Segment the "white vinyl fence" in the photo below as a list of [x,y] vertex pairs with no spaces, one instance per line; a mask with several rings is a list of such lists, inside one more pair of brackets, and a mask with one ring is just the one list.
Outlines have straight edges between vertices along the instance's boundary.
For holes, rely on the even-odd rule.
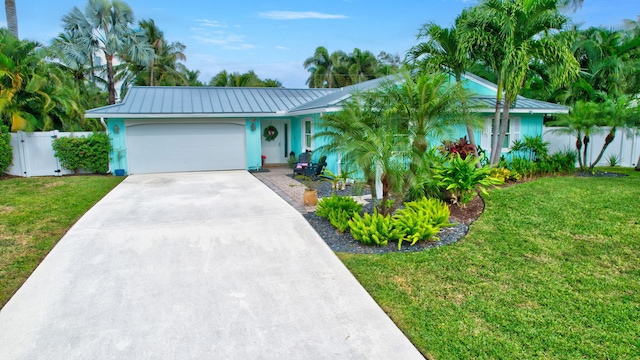
[[92,132],[78,132],[74,133],[60,132],[56,131],[45,132],[34,132],[30,133],[26,132],[11,133],[11,143],[13,150],[13,165],[6,172],[11,175],[24,177],[39,176],[61,176],[67,174],[73,174],[73,172],[61,167],[57,159],[54,155],[52,144],[53,140],[59,137],[68,137],[72,135],[77,137],[90,135]]
[[[620,166],[629,167],[635,166],[640,154],[640,138],[637,134],[627,137],[624,130],[618,129],[615,135],[614,141],[608,146],[603,156],[596,166],[607,166],[609,157],[613,155],[618,157]],[[569,149],[576,150],[576,139],[574,136],[558,134],[552,130],[557,128],[548,127],[544,127],[543,134],[543,140],[549,142],[549,154],[559,151]],[[610,129],[607,127],[602,127],[600,133],[591,136],[587,154],[587,163],[590,164],[597,158],[604,144],[604,140]]]

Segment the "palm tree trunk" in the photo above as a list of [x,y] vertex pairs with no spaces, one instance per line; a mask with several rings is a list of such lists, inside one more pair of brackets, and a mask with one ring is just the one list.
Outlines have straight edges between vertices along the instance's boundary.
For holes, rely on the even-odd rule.
[[587,135],[586,134],[583,138],[583,165],[585,168],[586,171],[587,161],[588,145],[590,141],[590,137]]
[[638,159],[638,160],[634,168],[635,171],[640,171],[640,155]]
[[496,154],[499,153],[498,149],[502,149],[498,147],[498,139],[500,124],[501,107],[502,95],[502,80],[498,77],[498,87],[496,96],[495,113],[492,128],[493,133],[492,136],[491,155],[490,164],[494,165],[498,163],[500,156],[499,154],[496,160]]
[[113,55],[105,53],[106,63],[107,67],[108,89],[108,100],[110,106],[116,103],[116,96],[114,76],[113,61]]
[[5,0],[5,8],[8,27],[12,35],[18,38],[18,28],[17,13],[16,9],[15,0]]
[[590,170],[594,170],[593,169],[601,159],[603,156],[607,148],[613,141],[615,137],[615,133],[616,129],[617,128],[613,127],[608,135],[606,136],[604,144],[597,158],[592,163],[589,168]]
[[154,86],[154,61],[152,58],[150,66],[150,75],[149,86]]
[[509,115],[510,105],[511,101],[509,96],[505,96],[504,103],[504,108],[502,116],[502,120],[500,124],[500,127],[496,146],[496,150],[495,157],[492,153],[492,164],[497,164],[500,160],[502,148],[502,145],[504,142],[509,121]]

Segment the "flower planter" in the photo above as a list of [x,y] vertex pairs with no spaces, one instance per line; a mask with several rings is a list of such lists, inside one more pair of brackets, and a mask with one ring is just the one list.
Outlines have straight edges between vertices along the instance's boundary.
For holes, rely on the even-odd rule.
[[114,172],[115,176],[124,176],[125,174],[125,170],[123,169],[115,169]]
[[317,190],[307,189],[305,189],[303,200],[304,205],[307,206],[314,206],[317,204],[318,200],[318,195]]

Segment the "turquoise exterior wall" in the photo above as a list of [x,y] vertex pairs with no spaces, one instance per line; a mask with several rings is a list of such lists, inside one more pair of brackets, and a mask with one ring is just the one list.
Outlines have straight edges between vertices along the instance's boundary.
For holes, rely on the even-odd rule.
[[[111,138],[112,150],[110,157],[110,169],[113,174],[116,169],[125,169],[125,174],[129,174],[128,165],[128,161],[126,149],[126,129],[124,119],[108,119],[107,122],[109,137]],[[122,154],[120,160],[118,160],[118,153]]]
[[246,142],[247,170],[255,170],[260,168],[262,164],[261,153],[261,118],[247,118],[245,122],[246,128]]
[[298,157],[301,151],[302,147],[302,117],[292,117],[290,121],[291,132],[290,135],[291,141],[290,148],[295,154],[296,158]]

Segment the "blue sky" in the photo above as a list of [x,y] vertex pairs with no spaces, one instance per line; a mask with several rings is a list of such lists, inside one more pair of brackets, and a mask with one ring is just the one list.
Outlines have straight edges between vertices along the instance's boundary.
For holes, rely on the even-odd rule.
[[[476,0],[414,0],[410,1],[348,0],[327,0],[320,2],[297,0],[259,1],[189,1],[177,2],[165,0],[128,0],[137,20],[153,18],[169,41],[179,41],[186,45],[187,67],[201,71],[200,81],[206,82],[221,70],[245,72],[252,69],[262,78],[276,78],[289,88],[306,88],[307,71],[302,66],[303,61],[312,55],[317,46],[325,46],[329,51],[342,50],[350,53],[355,47],[377,54],[381,51],[402,55],[417,42],[415,38],[420,25],[430,21],[448,27],[463,9],[476,4]],[[84,10],[85,0],[36,1],[32,0],[16,0],[20,37],[39,41],[47,45],[62,29],[61,17],[76,6]],[[581,9],[570,15],[574,22],[589,26],[620,26],[625,18],[636,19],[640,12],[640,0],[585,0]],[[3,5],[0,9],[0,27],[6,27],[6,18]]]

